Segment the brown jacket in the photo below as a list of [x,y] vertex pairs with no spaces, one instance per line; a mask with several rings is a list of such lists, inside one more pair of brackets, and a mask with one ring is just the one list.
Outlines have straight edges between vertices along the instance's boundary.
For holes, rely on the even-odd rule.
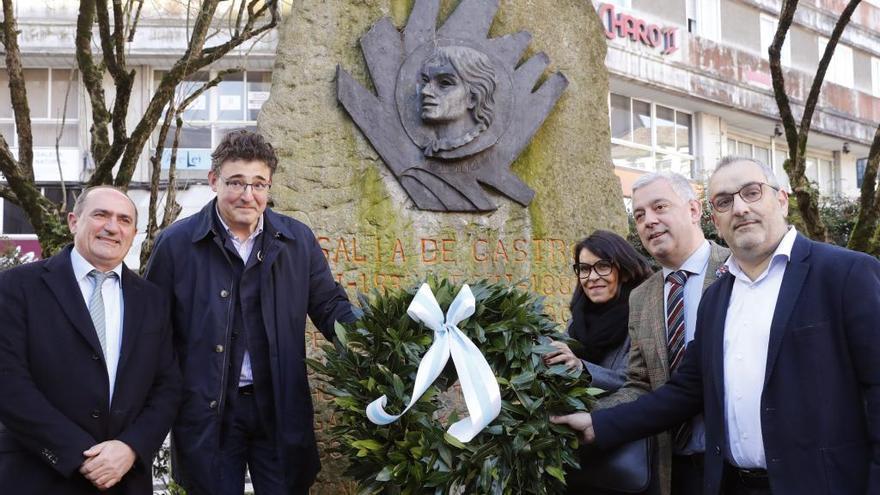
[[[665,383],[669,378],[669,372],[664,301],[664,283],[662,271],[659,271],[633,290],[630,296],[629,331],[631,346],[628,360],[627,379],[623,386],[614,393],[599,400],[597,407],[603,409],[634,400],[643,394],[653,391]],[[657,435],[659,476],[662,495],[671,495],[671,460],[672,450],[668,433]],[[716,270],[725,262],[729,255],[729,250],[710,241],[710,256],[703,288],[704,290],[716,280]]]

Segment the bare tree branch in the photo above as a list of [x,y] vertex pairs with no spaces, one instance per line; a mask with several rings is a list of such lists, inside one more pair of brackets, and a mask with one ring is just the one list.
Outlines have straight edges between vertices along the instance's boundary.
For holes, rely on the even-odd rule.
[[871,240],[878,226],[877,222],[880,217],[880,192],[876,187],[878,171],[878,165],[880,165],[880,126],[877,127],[869,153],[859,199],[859,213],[848,242],[847,247],[854,250],[870,252]]
[[[257,0],[253,0],[249,6],[249,17],[239,37],[232,39],[228,42],[206,50],[202,49],[207,33],[210,28],[210,20],[217,6],[217,0],[205,0],[195,22],[189,48],[186,53],[165,75],[145,111],[144,116],[131,135],[131,141],[125,150],[115,181],[117,187],[127,187],[136,166],[137,157],[159,119],[163,109],[173,97],[174,89],[181,81],[219,59],[242,44],[277,26],[279,17],[275,3],[270,3],[273,7],[269,8],[267,4],[254,11],[253,7]],[[270,16],[270,21],[256,30],[250,28],[268,12]]]
[[4,185],[0,185],[0,197],[14,204],[18,204],[19,202],[13,191],[8,187]]
[[22,67],[20,49],[18,42],[17,25],[14,17],[12,0],[3,0],[3,12],[4,16],[2,26],[6,51],[5,61],[9,79],[9,87],[18,139],[18,168],[24,179],[34,182],[33,164],[33,142],[30,113]]
[[129,32],[127,40],[130,43],[134,41],[135,32],[139,22],[142,9],[143,5],[143,0],[136,0],[137,6],[133,19],[130,24],[129,28]]
[[76,71],[71,69],[65,94],[64,102],[62,108],[61,122],[56,135],[55,144],[56,162],[58,169],[62,193],[62,202],[60,206],[60,211],[65,211],[67,204],[67,196],[66,183],[64,179],[60,155],[60,143],[64,132],[67,114],[67,110],[70,93],[76,73]]
[[[90,150],[96,167],[89,184],[106,184],[112,182],[112,171],[98,166],[102,158],[106,156],[110,148],[110,142],[108,126],[111,116],[107,110],[103,88],[103,70],[95,65],[92,54],[92,27],[97,15],[97,0],[81,0],[77,23],[76,36],[75,40],[77,61],[83,83],[90,100],[92,112],[91,141]],[[101,0],[102,4],[106,6],[105,1]]]
[[829,38],[822,57],[819,62],[816,73],[814,77],[810,91],[805,103],[804,112],[801,121],[800,138],[805,144],[807,139],[807,135],[811,127],[812,117],[816,107],[827,70],[833,56],[835,50],[843,31],[850,21],[853,13],[857,6],[860,4],[861,0],[850,0],[847,5],[841,13]]
[[799,127],[795,121],[785,86],[781,63],[781,48],[790,29],[797,6],[798,0],[785,0],[782,5],[776,33],[768,51],[770,69],[775,97],[784,129],[789,157],[784,166],[789,178],[793,194],[792,207],[796,209],[809,236],[815,239],[829,241],[829,234],[819,213],[818,200],[819,193],[805,176],[806,162],[805,153],[813,116],[820,94],[825,75],[838,42],[860,0],[850,0],[840,15],[831,34],[813,79],[810,90],[804,104],[804,108]]

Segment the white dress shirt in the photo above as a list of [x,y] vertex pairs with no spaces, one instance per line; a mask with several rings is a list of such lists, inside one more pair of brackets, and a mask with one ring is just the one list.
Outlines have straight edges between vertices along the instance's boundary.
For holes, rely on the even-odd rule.
[[[105,318],[105,339],[106,347],[104,354],[109,382],[109,396],[111,404],[115,385],[116,374],[120,355],[122,336],[123,301],[121,284],[122,272],[122,263],[111,270],[116,273],[117,277],[105,279],[101,288]],[[95,289],[95,282],[88,274],[95,269],[74,247],[71,251],[71,261],[75,277],[88,310],[89,301]]]
[[[230,238],[239,256],[246,265],[255,244],[256,237],[262,233],[263,229],[263,215],[259,217],[257,228],[247,239],[243,240],[238,239],[225,222],[215,206],[215,210],[220,221]],[[242,366],[239,379],[239,387],[250,385],[253,383],[253,376],[249,353],[246,349],[243,357]]]
[[[685,334],[685,342],[688,346],[694,339],[698,306],[702,296],[704,283],[711,253],[711,247],[709,241],[704,241],[688,258],[680,267],[675,269],[663,267],[662,271],[664,279],[664,322],[668,322],[668,316],[666,312],[666,303],[670,290],[670,283],[665,281],[667,276],[674,271],[686,269],[690,274],[685,283],[684,290]],[[701,415],[692,420],[692,432],[690,440],[683,451],[674,453],[686,455],[705,452],[705,429]],[[669,331],[667,327],[667,339]]]
[[742,270],[733,256],[726,263],[730,274],[735,277],[725,322],[723,345],[724,395],[726,425],[731,461],[740,468],[766,468],[760,411],[767,361],[770,330],[782,281],[797,233],[793,226],[785,235],[772,255],[769,265],[755,280],[751,280]]

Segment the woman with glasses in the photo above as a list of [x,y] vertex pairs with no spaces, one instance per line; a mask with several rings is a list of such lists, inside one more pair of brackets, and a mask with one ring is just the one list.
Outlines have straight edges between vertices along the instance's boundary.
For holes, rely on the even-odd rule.
[[629,292],[650,276],[652,272],[649,264],[625,239],[609,231],[598,230],[575,245],[573,269],[579,281],[570,303],[571,319],[568,326],[568,335],[580,344],[573,350],[563,342],[553,342],[558,351],[545,354],[544,359],[548,365],[563,363],[573,368],[585,369],[591,374],[593,386],[612,392],[619,388],[624,382],[630,343],[628,335]]
[[[592,386],[612,392],[624,385],[630,341],[628,333],[629,293],[652,274],[650,264],[625,239],[609,231],[598,230],[577,243],[573,251],[574,259],[573,268],[578,280],[570,305],[572,316],[568,326],[568,335],[578,343],[574,350],[561,341],[552,343],[558,350],[544,355],[545,363],[549,365],[562,363],[573,368],[586,369],[592,377]],[[581,476],[568,476],[568,493],[580,495],[613,494],[618,492],[600,490],[581,482]],[[644,493],[653,493],[653,487]]]

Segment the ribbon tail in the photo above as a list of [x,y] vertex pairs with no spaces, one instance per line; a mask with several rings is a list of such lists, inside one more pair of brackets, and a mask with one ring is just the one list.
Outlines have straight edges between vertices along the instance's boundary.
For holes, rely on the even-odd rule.
[[384,425],[395,421],[408,411],[421,397],[424,393],[442,372],[449,357],[449,332],[435,332],[434,342],[425,354],[419,365],[410,401],[406,408],[399,415],[390,415],[383,409],[387,402],[387,397],[383,395],[369,404],[366,409],[367,418],[376,425]]
[[452,425],[448,432],[463,443],[468,442],[497,417],[501,409],[501,401],[500,390],[495,375],[485,358],[475,344],[462,332],[455,326],[451,331],[450,352],[454,362],[467,408],[470,416]]

